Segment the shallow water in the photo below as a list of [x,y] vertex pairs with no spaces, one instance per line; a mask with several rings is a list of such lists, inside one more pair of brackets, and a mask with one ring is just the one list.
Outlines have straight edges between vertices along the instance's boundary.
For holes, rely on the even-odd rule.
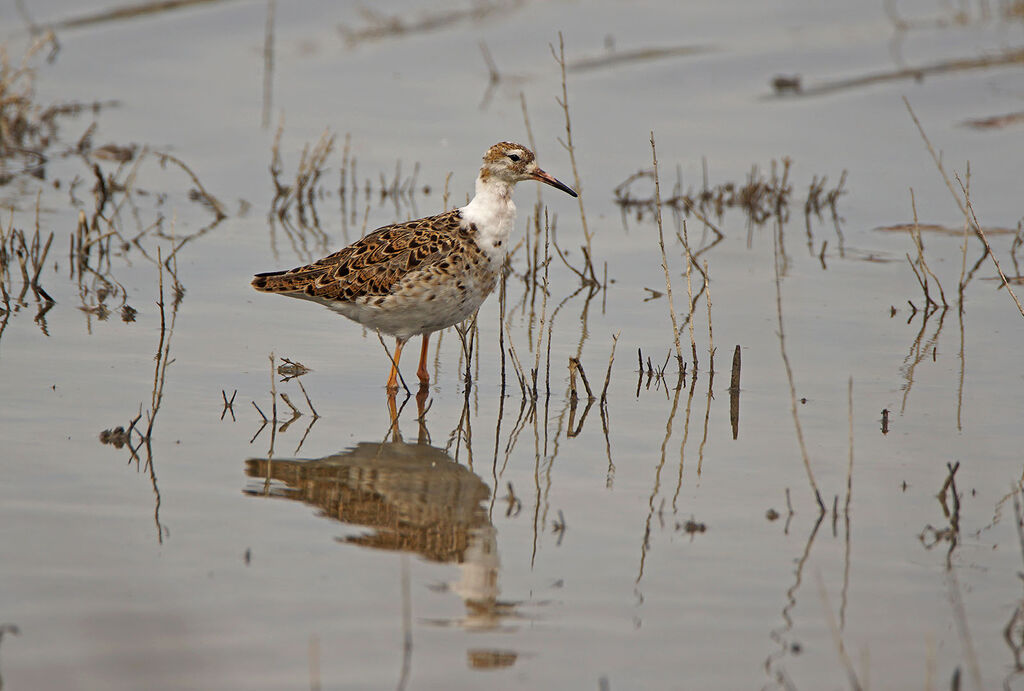
[[[860,76],[989,55],[1021,46],[1022,23],[975,8],[959,23],[937,2],[898,6],[910,28],[898,32],[881,7],[788,2],[769,7],[746,3],[513,3],[424,31],[414,2],[375,8],[407,23],[403,34],[345,42],[371,25],[364,13],[329,2],[275,4],[271,121],[263,126],[265,3],[223,2],[117,21],[65,22],[106,8],[85,3],[24,3],[35,24],[58,23],[60,49],[52,63],[35,58],[37,103],[118,102],[62,120],[42,180],[22,175],[0,187],[4,229],[36,229],[55,236],[39,282],[57,303],[42,315],[31,289],[0,331],[1,603],[0,671],[5,688],[846,688],[945,688],[958,673],[966,688],[1018,688],[1022,549],[1014,525],[1014,500],[1021,481],[1021,315],[988,260],[969,275],[962,320],[956,306],[964,221],[900,98],[906,95],[948,169],[970,174],[972,205],[988,235],[1004,273],[1018,275],[1011,244],[1020,218],[1020,125],[978,131],[963,121],[1021,110],[1016,65],[952,71],[813,94],[772,94],[775,75],[800,75],[804,89]],[[521,93],[542,167],[571,185],[558,66],[548,46],[564,34],[573,136],[596,272],[608,285],[590,293],[556,255],[548,265],[548,297],[525,281],[527,247],[517,250],[507,285],[505,346],[538,375],[538,398],[523,397],[509,351],[501,358],[497,297],[483,307],[467,396],[460,339],[451,330],[430,353],[433,379],[424,414],[406,398],[395,438],[383,386],[388,361],[375,336],[313,304],[257,294],[248,285],[251,274],[312,260],[377,225],[442,210],[448,172],[448,205],[464,203],[485,147],[501,139],[527,140]],[[715,377],[709,377],[707,301],[700,294],[692,323],[700,367],[679,381],[655,222],[615,205],[614,187],[651,164],[650,132],[656,135],[663,198],[681,189],[736,182],[789,156],[790,203],[784,216],[753,224],[739,207],[711,217],[723,240],[690,215],[687,235],[709,269]],[[271,148],[282,118],[283,179],[293,180],[302,150],[328,128],[338,136],[315,203],[320,232],[272,222]],[[122,182],[139,159],[130,196],[114,190],[101,222],[139,243],[92,259],[80,277],[68,249],[80,215],[96,211],[92,161]],[[148,153],[126,165],[70,153],[93,121],[92,146],[134,144],[177,156],[225,207],[225,220],[188,196],[193,183],[183,170]],[[924,254],[952,307],[928,313],[906,254],[917,255],[909,233],[879,228],[912,222],[911,187],[919,219],[955,232],[924,231]],[[684,252],[677,217],[666,209],[663,226],[685,359],[690,360]],[[576,200],[544,187],[559,246],[578,267],[583,234]],[[578,357],[598,398],[617,333],[606,403],[570,402],[568,358]],[[829,207],[805,220],[803,202],[816,175],[832,190],[846,170],[837,230]],[[296,420],[280,396],[272,426],[271,353],[312,368],[297,381],[272,380],[304,414]],[[28,38],[22,14],[4,5],[0,17],[9,55],[20,57]],[[736,436],[730,418],[730,369],[737,344],[743,359]],[[531,235],[535,185],[518,188],[518,237]],[[800,450],[782,345],[792,373],[799,430],[826,512],[821,515]],[[338,197],[346,134],[360,192]],[[381,199],[381,181],[409,180],[417,164],[415,192]],[[139,416],[128,450],[98,439]],[[954,465],[958,504],[936,498]],[[666,54],[580,65],[655,47]],[[664,378],[638,372],[637,351],[655,369],[667,365]],[[983,258],[981,242],[970,239],[965,269]],[[481,40],[502,76],[490,86]],[[633,197],[651,196],[650,180],[636,181]],[[167,270],[157,266],[186,238]]]

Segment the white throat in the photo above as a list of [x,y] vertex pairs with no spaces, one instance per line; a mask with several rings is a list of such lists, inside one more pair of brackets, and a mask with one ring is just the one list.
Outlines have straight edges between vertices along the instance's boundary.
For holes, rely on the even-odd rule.
[[468,204],[460,209],[464,226],[475,225],[474,239],[479,247],[485,252],[492,263],[499,264],[503,262],[507,249],[508,239],[514,227],[516,208],[511,198],[512,184],[492,178],[484,179],[477,177],[475,195]]

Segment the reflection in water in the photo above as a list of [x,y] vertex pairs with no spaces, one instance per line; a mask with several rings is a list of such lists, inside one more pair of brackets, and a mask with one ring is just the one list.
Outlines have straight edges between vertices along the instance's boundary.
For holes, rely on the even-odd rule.
[[[320,515],[349,524],[367,527],[370,531],[338,539],[343,542],[371,548],[415,553],[431,561],[459,564],[460,579],[445,587],[462,597],[467,613],[459,619],[428,622],[444,626],[457,625],[472,631],[492,631],[500,628],[502,618],[514,614],[514,604],[499,602],[497,532],[483,504],[490,496],[490,488],[470,469],[454,461],[444,450],[430,445],[422,422],[417,443],[405,443],[397,430],[397,419],[393,441],[360,443],[343,452],[316,459],[253,458],[246,461],[246,475],[255,480],[243,490],[249,495],[290,499],[318,507]],[[474,668],[510,666],[517,656],[513,651],[468,650],[468,664]]]

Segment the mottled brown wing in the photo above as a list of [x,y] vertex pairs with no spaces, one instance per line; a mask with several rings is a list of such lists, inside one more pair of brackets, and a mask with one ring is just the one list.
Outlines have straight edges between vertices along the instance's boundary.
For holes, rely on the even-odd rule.
[[442,260],[456,244],[460,230],[460,217],[457,209],[440,215],[379,228],[353,244],[311,264],[286,271],[257,274],[251,284],[259,291],[292,294],[301,293],[307,296],[327,299],[351,301],[364,296],[384,296],[390,293],[393,285],[408,273]]

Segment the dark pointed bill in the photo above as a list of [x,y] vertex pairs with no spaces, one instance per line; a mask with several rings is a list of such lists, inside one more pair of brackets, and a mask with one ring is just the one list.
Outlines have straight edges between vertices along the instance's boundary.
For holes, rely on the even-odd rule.
[[572,189],[549,174],[538,168],[531,175],[532,178],[538,181],[543,182],[567,193],[573,197],[578,197],[577,193]]

